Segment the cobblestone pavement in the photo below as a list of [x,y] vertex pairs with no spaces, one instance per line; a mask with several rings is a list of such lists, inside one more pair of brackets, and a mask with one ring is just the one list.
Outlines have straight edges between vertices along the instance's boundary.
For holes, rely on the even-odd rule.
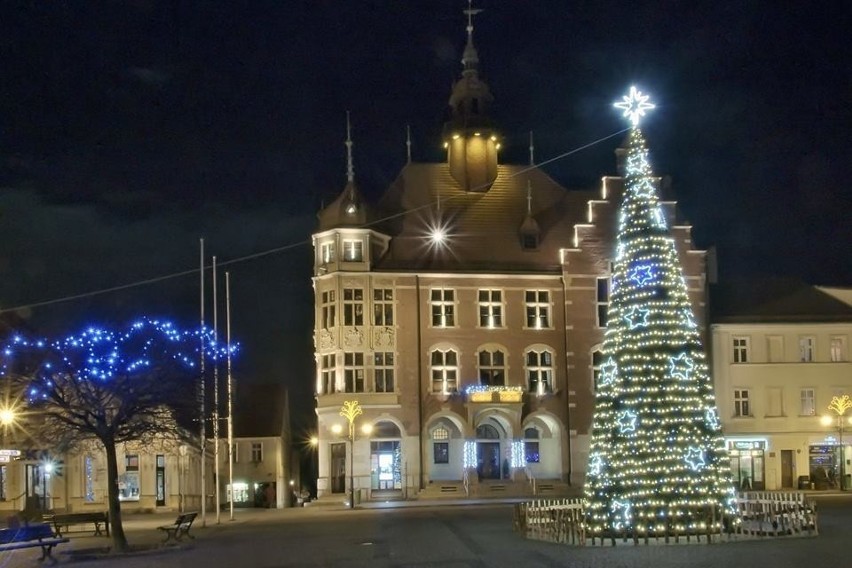
[[[232,522],[224,512],[218,525],[213,514],[208,514],[207,525],[193,527],[194,540],[144,553],[116,558],[83,559],[72,553],[108,546],[108,539],[77,533],[71,535],[72,542],[55,550],[59,563],[81,568],[202,567],[274,568],[293,567],[388,567],[435,568],[478,567],[663,568],[740,568],[796,568],[815,564],[843,568],[849,565],[849,544],[852,533],[852,495],[819,498],[820,536],[816,538],[795,538],[706,545],[579,548],[523,540],[511,530],[511,504],[490,502],[408,506],[377,505],[352,511],[333,506],[278,510],[238,510]],[[175,514],[126,516],[125,526],[129,541],[134,545],[155,544],[162,538],[156,526],[174,521]],[[38,565],[39,552],[30,550],[0,553],[0,568]]]

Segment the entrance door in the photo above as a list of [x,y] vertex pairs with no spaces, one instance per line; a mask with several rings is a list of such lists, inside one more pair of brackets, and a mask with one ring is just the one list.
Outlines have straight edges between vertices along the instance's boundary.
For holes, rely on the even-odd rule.
[[781,482],[782,488],[794,488],[793,477],[794,479],[793,462],[793,450],[781,450]]
[[49,475],[40,464],[25,464],[26,499],[27,507],[30,508],[46,510],[50,508],[48,484]]
[[166,502],[165,473],[165,455],[156,455],[156,506],[165,506]]
[[331,445],[331,467],[330,471],[331,481],[331,489],[332,493],[346,493],[346,443],[335,443]]
[[493,479],[499,480],[501,476],[500,451],[500,446],[499,442],[477,442],[477,472],[480,480]]

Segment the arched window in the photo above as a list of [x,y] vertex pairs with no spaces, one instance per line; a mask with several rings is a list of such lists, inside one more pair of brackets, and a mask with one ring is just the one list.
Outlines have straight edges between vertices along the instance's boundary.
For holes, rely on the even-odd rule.
[[431,364],[432,392],[437,393],[448,394],[457,391],[458,363],[458,356],[456,351],[451,349],[447,350],[435,349],[431,355]]
[[497,429],[493,425],[487,424],[482,424],[476,428],[476,435],[477,439],[500,439],[500,435]]
[[371,435],[372,438],[401,438],[401,432],[397,425],[392,422],[386,420],[378,422],[374,426]]
[[505,355],[503,351],[499,349],[486,349],[480,351],[478,355],[479,377],[479,384],[485,386],[500,386],[505,385]]
[[553,357],[550,350],[533,348],[526,352],[526,368],[528,380],[528,386],[529,392],[541,395],[552,392],[553,368]]

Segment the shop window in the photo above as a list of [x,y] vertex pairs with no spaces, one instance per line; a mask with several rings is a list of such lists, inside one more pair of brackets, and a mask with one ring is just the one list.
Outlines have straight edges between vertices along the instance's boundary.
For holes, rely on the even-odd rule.
[[139,455],[125,455],[125,472],[119,476],[119,499],[122,501],[138,501],[140,497],[139,460]]

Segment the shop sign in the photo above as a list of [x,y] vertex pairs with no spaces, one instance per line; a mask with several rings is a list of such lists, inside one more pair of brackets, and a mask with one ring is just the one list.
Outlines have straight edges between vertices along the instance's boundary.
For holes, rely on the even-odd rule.
[[729,440],[729,449],[734,450],[765,450],[766,445],[766,441],[748,440]]

